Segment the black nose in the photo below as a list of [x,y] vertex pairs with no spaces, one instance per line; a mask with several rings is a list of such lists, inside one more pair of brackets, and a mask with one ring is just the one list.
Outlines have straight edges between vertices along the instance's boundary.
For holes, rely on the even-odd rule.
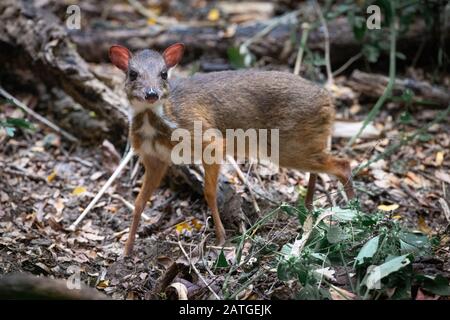
[[148,90],[147,90],[145,94],[145,99],[158,99],[158,94],[152,89]]

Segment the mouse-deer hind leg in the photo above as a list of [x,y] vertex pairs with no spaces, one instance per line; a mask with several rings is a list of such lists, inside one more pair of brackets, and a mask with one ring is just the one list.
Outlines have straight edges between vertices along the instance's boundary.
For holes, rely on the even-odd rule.
[[354,198],[355,194],[353,187],[352,176],[352,172],[350,164],[348,160],[335,157],[329,156],[326,162],[326,172],[336,176],[343,186],[348,199],[350,200]]
[[307,191],[305,199],[305,205],[308,211],[312,211],[313,207],[313,204],[312,206],[314,195],[317,178],[317,174],[311,172],[310,175],[308,183]]
[[203,163],[205,174],[204,195],[207,203],[212,213],[213,220],[215,228],[216,237],[216,241],[218,245],[224,245],[226,237],[225,230],[222,223],[219,213],[217,205],[217,185],[218,179],[220,172],[220,164],[209,164]]
[[142,187],[135,201],[135,206],[133,214],[133,219],[128,238],[125,247],[124,256],[129,256],[132,251],[136,234],[140,221],[141,216],[146,204],[153,192],[159,185],[167,170],[168,164],[152,156],[143,156],[142,159],[145,169]]
[[341,182],[344,187],[344,189],[349,200],[355,197],[352,180],[352,173],[349,161],[345,159],[338,158],[325,153],[314,157],[314,162],[312,161],[307,164],[303,163],[298,167],[311,172],[307,193],[305,200],[305,205],[308,210],[312,210],[312,205],[314,189],[316,183],[317,175],[316,173],[325,173],[333,175]]

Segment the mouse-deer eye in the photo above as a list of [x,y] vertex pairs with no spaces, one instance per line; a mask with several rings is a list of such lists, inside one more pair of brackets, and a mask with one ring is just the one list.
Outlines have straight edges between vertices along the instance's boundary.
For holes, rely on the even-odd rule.
[[166,70],[162,70],[164,71],[161,71],[160,75],[163,80],[167,80],[168,76],[168,74]]
[[138,73],[134,70],[130,70],[129,73],[129,77],[130,81],[135,81],[137,79]]

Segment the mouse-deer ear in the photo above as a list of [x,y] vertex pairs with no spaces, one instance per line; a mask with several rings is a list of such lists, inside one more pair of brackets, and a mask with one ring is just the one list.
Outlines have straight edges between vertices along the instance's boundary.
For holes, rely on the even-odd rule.
[[122,70],[126,72],[128,69],[128,62],[132,55],[130,51],[125,47],[119,45],[115,45],[110,48],[109,52],[109,56],[112,63],[117,67]]
[[166,65],[169,69],[175,66],[181,61],[184,51],[185,47],[184,44],[180,43],[176,43],[168,47],[163,53],[163,57],[166,64]]

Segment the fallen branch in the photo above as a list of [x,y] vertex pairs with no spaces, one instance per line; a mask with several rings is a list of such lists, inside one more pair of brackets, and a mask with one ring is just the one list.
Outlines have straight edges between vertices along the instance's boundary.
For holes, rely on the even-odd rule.
[[109,140],[124,144],[128,123],[128,116],[126,110],[129,104],[127,98],[114,92],[103,82],[96,77],[87,63],[77,52],[77,46],[70,41],[64,25],[52,14],[37,7],[35,1],[24,1],[2,0],[0,6],[0,60],[5,63],[2,67],[2,73],[12,73],[20,82],[21,69],[36,77],[36,82],[50,88],[56,88],[60,89],[87,110],[93,111],[98,118],[107,120],[105,130]]
[[[393,92],[403,93],[408,89],[414,93],[411,103],[434,103],[441,106],[446,106],[450,100],[450,93],[448,89],[436,85],[432,85],[425,81],[419,81],[408,78],[397,78],[393,84]],[[347,85],[355,91],[365,96],[373,98],[378,97],[382,94],[384,87],[389,83],[389,78],[379,74],[371,74],[356,70],[352,73]]]
[[10,102],[20,108],[32,117],[55,131],[60,134],[68,140],[72,142],[79,142],[79,140],[74,136],[66,131],[62,129],[52,122],[39,114],[35,112],[23,103],[10,94],[0,86],[0,94]]
[[183,246],[182,245],[181,241],[179,241],[178,244],[183,254],[193,269],[194,271],[200,279],[217,300],[221,300],[219,296],[217,294],[210,286],[206,280],[204,278],[196,267],[195,264],[193,264]]
[[116,169],[112,175],[103,186],[94,198],[76,220],[69,228],[69,230],[74,231],[76,227],[90,211],[93,207],[98,201],[105,192],[115,180],[119,175],[131,159],[133,156],[133,151],[131,148],[128,153]]

